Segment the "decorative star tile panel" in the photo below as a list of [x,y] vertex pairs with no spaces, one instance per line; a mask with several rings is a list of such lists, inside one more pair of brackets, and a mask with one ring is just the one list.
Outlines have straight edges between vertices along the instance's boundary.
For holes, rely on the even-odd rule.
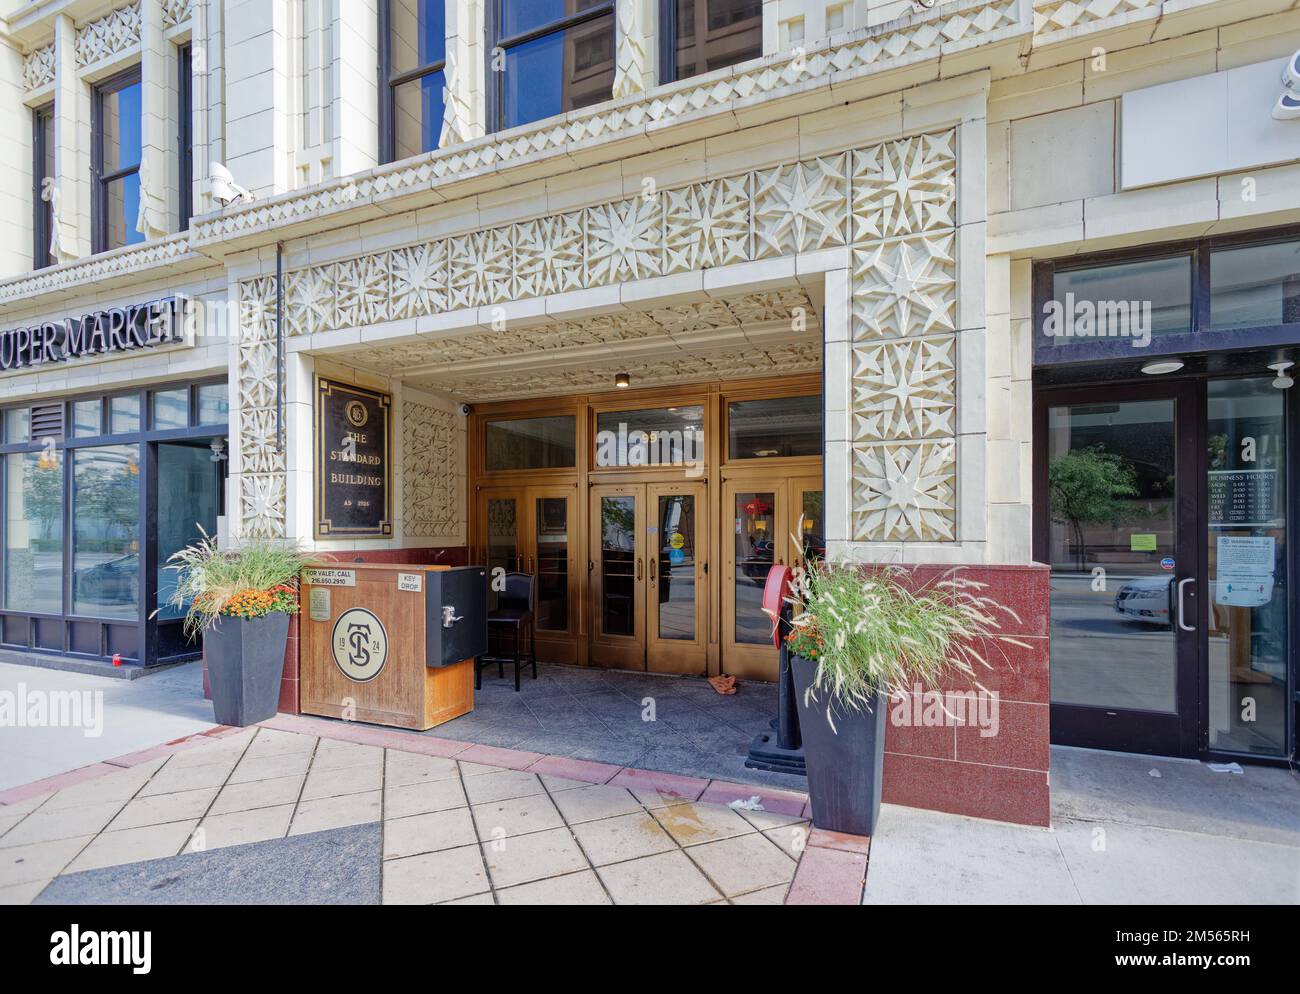
[[307,335],[332,329],[339,325],[336,303],[337,284],[336,267],[331,264],[310,268],[287,274],[285,278],[285,307],[284,312],[287,336]]
[[25,57],[23,65],[23,77],[25,89],[30,91],[55,82],[56,70],[55,48],[52,43],[32,51]]
[[640,279],[661,274],[663,213],[661,196],[654,194],[589,208],[585,211],[586,229],[587,275],[589,286]]
[[447,253],[445,241],[436,241],[393,250],[385,256],[390,278],[392,317],[399,319],[444,312],[447,308]]
[[933,541],[952,540],[955,536],[956,475],[955,441],[946,440],[937,442],[854,445],[853,451],[850,535],[855,541]]
[[449,239],[449,297],[451,309],[476,307],[509,299],[511,290],[513,260],[508,227],[473,232]]
[[911,339],[861,346],[855,349],[852,388],[853,439],[857,441],[950,438],[955,434],[955,335],[932,338]]
[[514,225],[512,233],[515,251],[515,275],[514,296],[529,297],[580,289],[583,285],[584,261],[584,230],[582,213],[576,212],[545,217]]
[[748,258],[750,220],[749,179],[748,175],[711,181],[665,192],[664,273],[695,270],[744,261]]
[[261,278],[241,283],[239,303],[238,383],[240,466],[240,516],[246,537],[281,538],[285,533],[286,511],[285,498],[286,488],[284,452],[278,450],[275,428],[276,406],[275,279]]
[[390,312],[390,289],[386,255],[371,255],[338,263],[335,267],[337,294],[338,319],[341,327],[362,327],[388,320]]
[[141,32],[141,13],[139,0],[114,11],[103,17],[88,22],[77,29],[74,41],[76,60],[79,67],[85,67],[125,51],[140,42]]
[[956,315],[956,264],[954,256],[955,233],[937,232],[929,235],[877,242],[854,248],[852,257],[853,335],[855,340],[907,337],[955,330]]
[[462,530],[459,512],[459,489],[463,468],[456,446],[457,425],[455,416],[448,411],[422,403],[402,401],[403,467],[403,528],[406,536],[428,538],[456,535]]
[[846,240],[848,200],[847,155],[841,154],[757,172],[754,178],[754,258],[760,258],[809,251],[844,244]]
[[935,135],[922,135],[853,152],[853,220],[855,240],[877,239],[940,229],[950,229],[955,225],[956,171],[953,131]]

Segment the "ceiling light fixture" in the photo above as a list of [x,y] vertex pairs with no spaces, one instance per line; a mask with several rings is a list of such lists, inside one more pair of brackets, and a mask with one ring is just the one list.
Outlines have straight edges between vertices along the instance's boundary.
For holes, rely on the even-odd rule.
[[1277,389],[1288,389],[1293,386],[1295,381],[1287,372],[1294,364],[1292,361],[1280,361],[1268,364],[1268,368],[1272,370],[1277,374],[1275,379],[1272,382],[1272,386]]
[[1141,372],[1148,375],[1161,375],[1180,371],[1184,366],[1183,360],[1172,359],[1170,360],[1160,360],[1148,362],[1141,367]]
[[626,372],[618,372],[615,377],[615,386],[621,389],[630,387],[630,375]]

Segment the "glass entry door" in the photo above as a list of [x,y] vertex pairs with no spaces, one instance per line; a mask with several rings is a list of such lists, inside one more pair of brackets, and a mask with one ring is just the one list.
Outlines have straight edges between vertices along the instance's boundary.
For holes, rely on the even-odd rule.
[[589,569],[592,606],[590,658],[596,665],[670,673],[705,674],[707,661],[704,512],[705,486],[693,483],[600,485],[591,489],[591,532]]
[[1129,388],[1095,388],[1042,392],[1038,397],[1036,504],[1039,508],[1036,558],[1051,565],[1051,661],[1052,741],[1063,744],[1170,755],[1193,755],[1197,752],[1199,647],[1204,614],[1197,522],[1198,414],[1195,385],[1172,383]]
[[[536,576],[535,634],[540,659],[556,662],[575,662],[577,657],[578,620],[574,606],[578,603],[577,522],[573,483],[549,485],[485,488],[479,492],[478,517],[483,558],[492,576],[516,571]],[[495,593],[489,588],[489,607],[495,606]]]

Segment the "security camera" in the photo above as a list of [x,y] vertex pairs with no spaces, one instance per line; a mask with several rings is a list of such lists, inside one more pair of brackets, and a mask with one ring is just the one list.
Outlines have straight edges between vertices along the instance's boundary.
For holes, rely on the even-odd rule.
[[458,409],[461,416],[468,416],[471,412],[471,406],[467,404],[463,403],[460,404]]
[[1293,92],[1300,93],[1300,50],[1291,56],[1283,70],[1282,81],[1284,87]]
[[254,198],[253,194],[247,189],[236,183],[230,171],[220,163],[214,161],[209,164],[210,182],[210,190],[212,197],[224,207],[236,202],[251,202]]
[[1281,79],[1284,89],[1278,98],[1272,111],[1272,117],[1277,120],[1291,120],[1300,119],[1300,51],[1296,51],[1288,60],[1283,70]]

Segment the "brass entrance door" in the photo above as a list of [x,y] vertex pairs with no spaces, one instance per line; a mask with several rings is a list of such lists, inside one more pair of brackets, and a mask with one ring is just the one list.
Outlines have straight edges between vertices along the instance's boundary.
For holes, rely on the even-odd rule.
[[731,479],[724,484],[722,503],[722,640],[723,668],[729,674],[756,679],[776,680],[778,656],[772,641],[773,619],[763,611],[762,598],[768,572],[773,564],[793,565],[808,558],[824,556],[824,537],[822,513],[822,480],[818,477],[756,477]]
[[535,630],[540,658],[550,661],[573,662],[577,659],[576,647],[579,631],[578,523],[574,484],[564,484],[483,488],[479,493],[478,521],[482,523],[480,539],[490,577],[503,572],[522,572],[536,576]]
[[707,576],[705,523],[707,519],[706,487],[698,482],[598,485],[591,489],[590,522],[591,629],[590,660],[598,665],[655,672],[705,675],[707,668]]

